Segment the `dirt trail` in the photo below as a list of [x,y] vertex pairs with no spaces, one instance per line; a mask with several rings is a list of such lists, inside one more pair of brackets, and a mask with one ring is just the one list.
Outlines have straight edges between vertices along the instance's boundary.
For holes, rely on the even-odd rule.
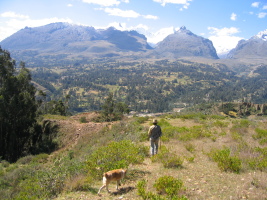
[[[85,137],[89,137],[93,134],[100,130],[104,127],[108,125],[108,123],[97,123],[92,121],[92,119],[98,115],[97,113],[94,112],[90,113],[84,113],[70,117],[69,119],[59,120],[54,120],[57,125],[58,123],[59,129],[59,134],[63,136],[58,137],[62,137],[61,142],[60,148],[52,153],[51,156],[54,156],[63,151],[72,149],[77,145],[79,138]],[[85,123],[81,123],[80,120],[81,117],[85,117],[86,121]]]

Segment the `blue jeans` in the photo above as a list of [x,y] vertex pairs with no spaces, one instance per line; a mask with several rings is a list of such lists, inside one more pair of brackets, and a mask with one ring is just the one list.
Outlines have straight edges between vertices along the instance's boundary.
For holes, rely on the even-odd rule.
[[150,148],[150,152],[152,156],[158,153],[158,148],[159,138],[156,139],[150,138],[150,144],[151,142]]

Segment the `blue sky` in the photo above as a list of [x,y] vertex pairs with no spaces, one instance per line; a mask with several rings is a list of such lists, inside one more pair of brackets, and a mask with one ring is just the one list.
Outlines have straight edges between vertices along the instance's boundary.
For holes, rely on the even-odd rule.
[[160,41],[169,34],[183,26],[197,35],[210,39],[213,43],[216,49],[219,54],[235,47],[237,43],[240,39],[247,39],[267,29],[267,0],[262,0],[258,1],[252,0],[234,0],[230,1],[222,0],[0,0],[0,41],[26,26],[31,27],[35,27],[44,25],[55,22],[66,22],[98,28],[105,28],[112,26],[121,30],[136,30],[145,35],[150,43],[156,43]]

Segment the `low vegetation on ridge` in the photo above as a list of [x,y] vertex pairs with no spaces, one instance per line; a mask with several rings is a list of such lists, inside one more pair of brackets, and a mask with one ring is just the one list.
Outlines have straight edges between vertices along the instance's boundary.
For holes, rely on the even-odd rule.
[[[147,131],[152,118],[146,117],[138,117],[126,118],[116,122],[106,122],[96,123],[92,121],[97,113],[85,113],[75,116],[56,119],[49,119],[58,124],[58,135],[53,139],[60,143],[58,150],[49,154],[42,154],[20,158],[16,163],[10,163],[1,159],[0,168],[0,195],[2,199],[115,199],[218,199],[267,199],[267,187],[266,183],[267,173],[267,137],[266,116],[257,116],[246,118],[235,118],[216,115],[208,115],[197,113],[166,114],[158,117],[163,133],[161,140],[159,154],[153,157],[149,157],[149,143],[147,139]],[[128,167],[128,174],[119,190],[115,191],[115,184],[111,184],[109,188],[113,193],[102,192],[102,197],[97,196],[97,192],[102,183],[101,178],[103,172],[119,167]],[[85,117],[86,123],[79,122],[80,117]]]

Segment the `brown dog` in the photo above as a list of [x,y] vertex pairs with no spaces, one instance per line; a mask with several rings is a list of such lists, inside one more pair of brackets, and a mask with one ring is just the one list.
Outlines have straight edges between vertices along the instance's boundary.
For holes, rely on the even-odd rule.
[[103,174],[103,186],[99,189],[98,194],[99,196],[101,191],[105,186],[107,190],[110,194],[110,191],[108,189],[108,184],[112,181],[117,181],[117,185],[116,189],[118,190],[118,186],[120,186],[120,181],[125,177],[127,170],[128,169],[114,169],[116,170],[112,170],[107,172]]

